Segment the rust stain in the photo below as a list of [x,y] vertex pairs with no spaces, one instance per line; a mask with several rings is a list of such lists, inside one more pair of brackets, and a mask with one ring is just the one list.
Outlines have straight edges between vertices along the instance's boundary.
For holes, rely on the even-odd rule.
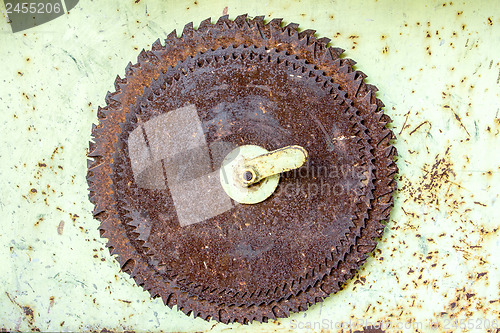
[[79,215],[71,213],[69,213],[70,219],[75,223],[77,219],[78,217],[79,219]]
[[11,302],[17,306],[22,311],[25,316],[27,320],[31,330],[36,331],[40,331],[40,329],[34,325],[34,311],[29,306],[25,306],[21,305],[12,298],[8,292],[5,292],[5,293]]
[[429,129],[427,133],[429,133],[430,129],[432,128],[432,124],[430,122],[426,121],[425,121],[420,124],[413,130],[409,133],[409,137],[410,136],[414,133],[422,126],[426,124],[430,125],[429,126]]
[[[399,133],[400,136],[406,127],[407,129],[406,124],[408,120],[408,118],[410,114],[411,110],[410,110],[403,116],[405,116],[405,120]],[[401,68],[402,70],[404,69],[402,68]],[[409,125],[408,126],[409,128]]]
[[49,299],[50,301],[48,309],[48,312],[49,314],[51,309],[54,305],[55,301],[55,297],[53,296],[52,295]]
[[470,137],[470,134],[467,129],[464,125],[461,119],[458,115],[457,113],[453,112],[456,120],[460,123],[461,127],[463,128],[469,137]]
[[470,133],[469,132],[463,123],[461,118],[453,109],[450,105],[444,105],[443,108],[451,110],[453,114],[455,119],[459,122],[460,126],[464,129],[468,136],[471,137]]
[[38,226],[40,223],[44,221],[44,218],[43,217],[39,217],[37,221],[35,222],[34,226]]
[[[431,165],[425,163],[422,169],[421,181],[416,183],[406,180],[401,188],[401,191],[407,192],[410,199],[419,204],[432,205],[439,209],[442,203],[448,203],[449,208],[454,208],[459,203],[453,203],[452,199],[454,192],[451,187],[464,188],[459,184],[454,181],[455,172],[449,154],[449,147],[444,153],[435,155],[435,163]],[[412,217],[418,217],[417,214],[409,212],[402,208],[406,215],[412,215]]]
[[64,234],[63,233],[64,228],[64,224],[65,224],[63,220],[61,220],[57,228],[57,233],[60,235]]
[[117,299],[118,301],[123,302],[129,304],[132,302],[129,300]]

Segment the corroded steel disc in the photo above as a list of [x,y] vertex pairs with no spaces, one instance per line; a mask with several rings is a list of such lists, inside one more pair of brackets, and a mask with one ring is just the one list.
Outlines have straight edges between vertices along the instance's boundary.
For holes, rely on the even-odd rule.
[[[204,318],[227,322],[265,321],[269,318],[286,317],[291,312],[301,311],[339,289],[352,276],[374,248],[392,206],[393,177],[397,169],[393,161],[395,150],[390,143],[393,133],[384,127],[390,119],[379,110],[382,104],[375,96],[375,88],[364,83],[364,74],[352,69],[353,61],[339,58],[343,50],[327,47],[328,40],[315,38],[310,30],[298,33],[296,24],[281,28],[279,19],[264,24],[262,18],[248,19],[241,15],[234,22],[223,16],[214,26],[206,19],[196,31],[188,24],[179,39],[174,32],[162,44],[157,40],[152,50],[141,52],[137,65],[128,65],[126,78],[116,80],[116,92],[107,94],[107,107],[99,110],[99,125],[94,129],[89,151],[90,163],[88,178],[95,215],[101,222],[102,235],[124,270],[154,296],[160,296],[167,305]],[[220,164],[237,146],[254,145],[269,151],[292,145],[304,147],[309,155],[309,162],[301,168],[283,174],[274,193],[261,203],[245,205],[234,201],[221,188]]]

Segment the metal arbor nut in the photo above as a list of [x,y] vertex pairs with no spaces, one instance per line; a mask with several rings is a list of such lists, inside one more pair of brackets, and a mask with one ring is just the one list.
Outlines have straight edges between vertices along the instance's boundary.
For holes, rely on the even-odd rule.
[[[88,177],[91,201],[95,204],[94,214],[101,222],[101,232],[123,269],[155,297],[160,296],[167,305],[206,319],[244,323],[288,316],[290,312],[301,311],[341,288],[374,248],[383,228],[381,222],[389,217],[397,169],[393,161],[396,152],[389,141],[395,137],[385,126],[390,119],[380,109],[383,105],[375,96],[375,88],[364,83],[364,74],[352,68],[354,61],[338,58],[343,50],[327,47],[328,39],[316,39],[310,30],[298,33],[295,23],[282,28],[280,19],[264,24],[262,16],[252,19],[240,16],[233,21],[224,16],[213,25],[206,19],[196,31],[188,24],[179,39],[174,32],[162,43],[158,40],[150,51],[142,51],[136,65],[128,65],[125,79],[116,78],[116,92],[106,95],[107,107],[98,110],[99,125],[94,128],[89,150],[90,163]],[[230,149],[247,144],[255,144],[271,150],[288,145],[301,144],[309,153],[310,162],[302,172],[284,174],[275,193],[264,202],[253,205],[238,205],[220,195],[216,188],[219,164]],[[313,195],[310,189],[322,185],[324,189]],[[327,191],[327,185],[345,192]],[[166,139],[165,133],[182,139]],[[210,200],[200,194],[211,192]]]

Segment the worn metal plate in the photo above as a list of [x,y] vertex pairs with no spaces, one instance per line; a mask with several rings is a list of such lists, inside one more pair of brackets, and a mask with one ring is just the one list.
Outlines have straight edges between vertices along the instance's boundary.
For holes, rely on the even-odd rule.
[[284,3],[270,2],[266,6],[218,1],[199,1],[173,4],[143,1],[137,2],[80,2],[70,14],[23,33],[13,34],[5,21],[0,25],[1,53],[3,59],[0,97],[3,106],[1,158],[2,162],[0,208],[2,212],[1,250],[5,272],[0,279],[5,291],[0,296],[0,321],[5,329],[57,331],[116,329],[182,331],[224,330],[226,325],[205,322],[165,308],[160,301],[154,300],[119,269],[100,239],[86,194],[85,159],[90,124],[97,119],[96,107],[103,104],[102,91],[113,90],[113,79],[142,48],[150,48],[149,43],[190,21],[198,22],[209,16],[218,17],[226,10],[232,19],[241,13],[279,17],[317,29],[318,35],[332,38],[332,43],[347,50],[346,55],[358,61],[371,82],[377,83],[398,140],[399,187],[392,216],[375,254],[344,290],[307,311],[284,320],[252,326],[249,330],[285,330],[312,325],[317,329],[335,330],[336,323],[360,320],[361,326],[377,322],[409,322],[426,327],[431,319],[445,328],[450,319],[472,319],[480,329],[499,316],[498,223],[499,157],[495,154],[499,130],[500,19],[493,2],[477,1],[471,4],[440,2],[403,4],[395,1],[329,3],[318,1],[313,5],[297,1]]

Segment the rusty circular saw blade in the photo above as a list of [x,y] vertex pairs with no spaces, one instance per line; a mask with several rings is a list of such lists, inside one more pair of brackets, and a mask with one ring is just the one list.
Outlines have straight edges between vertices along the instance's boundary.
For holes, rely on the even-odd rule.
[[[149,256],[149,264],[167,279],[176,281],[181,289],[193,296],[228,306],[267,303],[304,292],[320,280],[346,253],[338,250],[354,227],[353,219],[367,212],[372,189],[373,166],[368,139],[356,110],[329,78],[317,72],[312,65],[273,49],[239,46],[218,49],[194,56],[161,75],[138,99],[122,129],[120,137],[122,148],[116,150],[113,165],[115,194],[123,221],[134,228],[128,237],[143,242],[135,247]],[[303,168],[285,174],[273,196],[261,203],[253,205],[233,204],[217,182],[210,181],[216,176],[223,159],[235,147],[248,144],[256,145],[271,150],[294,144],[304,147],[310,154],[309,163]],[[147,181],[138,169],[146,170]]]
[[[365,74],[353,69],[354,61],[339,58],[343,50],[327,46],[328,39],[315,39],[313,30],[298,32],[296,24],[283,27],[279,19],[265,24],[262,17],[250,19],[241,15],[231,22],[226,15],[213,24],[205,19],[196,30],[188,23],[179,39],[174,31],[163,44],[158,40],[149,51],[140,52],[137,65],[128,64],[125,78],[115,80],[116,92],[107,94],[105,108],[98,110],[99,125],[93,128],[94,142],[90,142],[88,180],[91,200],[95,206],[94,214],[101,222],[101,235],[108,239],[108,246],[124,270],[155,297],[160,296],[169,307],[176,305],[184,313],[227,323],[261,321],[288,316],[290,312],[301,311],[339,289],[352,276],[374,248],[393,204],[394,178],[397,168],[393,160],[396,152],[390,141],[395,135],[385,126],[390,119],[381,110],[382,104],[375,96],[376,88],[364,83]],[[165,161],[148,168],[137,167],[148,159],[128,150],[144,151],[139,144],[130,144],[130,137],[140,133],[149,140],[145,146],[156,151],[148,156],[162,155],[154,143],[159,118],[169,117],[183,123],[182,117],[171,117],[176,114],[192,114],[198,117],[212,161],[202,175],[217,168],[211,145],[223,142],[233,145],[257,143],[271,149],[290,144],[308,144],[307,136],[312,134],[316,141],[309,139],[309,149],[313,149],[318,163],[329,161],[338,168],[333,156],[347,164],[363,166],[345,198],[346,206],[332,196],[291,200],[279,192],[266,201],[249,208],[236,205],[218,215],[196,220],[184,217],[175,208],[182,210],[182,186],[169,188],[169,182],[157,183],[151,180],[172,177],[183,159],[204,155],[197,153],[178,156],[177,163]],[[288,108],[300,116],[303,104],[319,113],[302,117],[301,127],[286,117],[287,110],[278,108],[274,103],[285,103],[290,96],[283,94],[284,88],[297,83],[297,91],[307,91],[312,97],[288,103]],[[234,120],[234,110],[246,108],[254,113],[248,127],[248,116],[223,126],[222,116]],[[221,76],[207,74],[206,68],[221,74],[234,95],[222,96],[212,89],[221,85]],[[309,181],[291,174],[283,181],[303,185]],[[243,68],[256,68],[253,78],[243,75]],[[290,240],[305,235],[306,241],[297,246]],[[265,80],[265,72],[274,71],[273,80]],[[195,87],[203,87],[206,94],[197,96]],[[234,122],[243,125],[239,132],[234,130]],[[277,214],[280,208],[286,208],[286,215]],[[319,238],[318,246],[312,246],[314,237]],[[334,119],[346,126],[334,126]],[[230,69],[240,74],[231,77]],[[308,80],[296,80],[302,74]]]

